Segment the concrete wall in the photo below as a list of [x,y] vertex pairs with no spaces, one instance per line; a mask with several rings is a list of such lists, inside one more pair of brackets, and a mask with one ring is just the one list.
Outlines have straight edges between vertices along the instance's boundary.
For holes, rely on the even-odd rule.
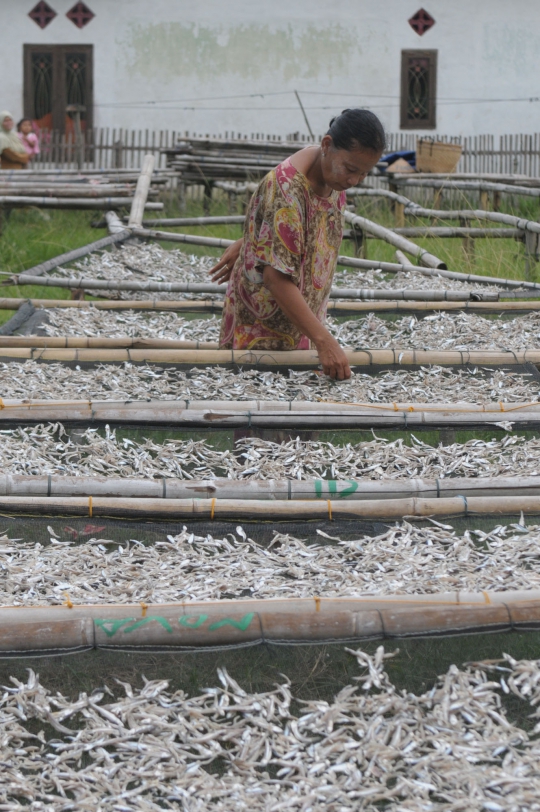
[[[421,47],[439,50],[437,131],[451,135],[540,131],[540,101],[485,101],[498,99],[539,98],[537,37],[540,21],[540,3],[527,0],[409,0],[274,0],[270,3],[253,0],[86,0],[97,16],[81,31],[64,16],[75,0],[48,0],[59,15],[42,31],[27,15],[36,0],[0,0],[1,21],[0,44],[4,65],[0,107],[11,109],[15,117],[22,113],[22,43],[85,43],[94,45],[95,126],[185,130],[214,133],[227,131],[277,133],[307,130],[292,90],[301,92],[314,131],[323,132],[331,115],[347,106],[367,106],[378,113],[390,131],[399,130],[400,50]],[[435,19],[437,24],[420,38],[410,27],[406,20],[423,5]]]

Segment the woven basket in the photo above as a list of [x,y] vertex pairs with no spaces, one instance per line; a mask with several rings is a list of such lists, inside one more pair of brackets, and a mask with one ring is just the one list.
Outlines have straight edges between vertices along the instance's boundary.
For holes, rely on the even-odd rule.
[[449,173],[455,172],[458,163],[462,152],[462,145],[441,142],[422,138],[417,139],[416,150],[416,168],[418,172]]

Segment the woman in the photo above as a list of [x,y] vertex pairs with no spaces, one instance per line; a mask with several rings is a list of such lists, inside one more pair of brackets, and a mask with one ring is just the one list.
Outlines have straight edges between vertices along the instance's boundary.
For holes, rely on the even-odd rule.
[[280,164],[261,181],[249,204],[243,238],[227,249],[220,262],[209,271],[216,283],[228,281],[221,328],[220,343],[221,348],[285,350],[316,348],[324,372],[333,378],[348,379],[351,373],[345,353],[324,326],[327,305],[342,237],[342,213],[346,204],[345,190],[360,183],[380,158],[385,146],[385,132],[379,119],[368,110],[347,109],[331,121],[329,129],[320,144],[304,148]]
[[14,120],[9,112],[5,111],[0,113],[0,165],[1,169],[21,169],[26,167],[30,158],[14,129]]

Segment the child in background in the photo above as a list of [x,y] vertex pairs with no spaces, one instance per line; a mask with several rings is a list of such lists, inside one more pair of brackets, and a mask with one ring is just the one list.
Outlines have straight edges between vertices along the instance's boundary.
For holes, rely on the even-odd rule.
[[36,134],[33,130],[32,120],[28,119],[22,119],[17,126],[17,134],[26,152],[31,158],[40,153],[38,136]]

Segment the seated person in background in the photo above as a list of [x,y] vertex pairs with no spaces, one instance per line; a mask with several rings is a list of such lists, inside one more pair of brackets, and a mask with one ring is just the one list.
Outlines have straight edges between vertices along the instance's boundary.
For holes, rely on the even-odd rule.
[[33,130],[32,120],[23,117],[17,126],[17,133],[18,137],[31,160],[33,156],[38,155],[40,151],[38,136]]
[[9,112],[5,111],[0,113],[0,167],[3,169],[22,169],[26,167],[30,158],[14,129],[14,122],[13,118]]

